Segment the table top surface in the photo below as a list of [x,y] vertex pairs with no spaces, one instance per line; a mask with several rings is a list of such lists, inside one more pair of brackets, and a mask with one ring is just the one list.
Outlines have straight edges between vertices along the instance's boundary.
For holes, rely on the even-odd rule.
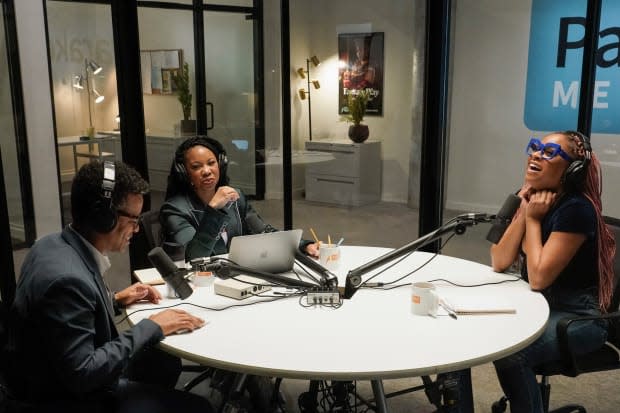
[[68,136],[58,137],[57,144],[59,146],[64,146],[80,144],[91,144],[100,142],[105,141],[112,141],[120,138],[118,135],[111,134],[97,133],[93,139],[82,140],[80,136]]
[[[535,340],[544,331],[550,309],[542,295],[532,291],[523,280],[468,288],[454,286],[445,281],[434,281],[440,296],[498,302],[515,309],[516,314],[459,315],[457,320],[441,314],[437,317],[413,315],[410,309],[411,286],[386,290],[362,288],[339,308],[323,306],[302,307],[299,296],[280,299],[254,297],[239,301],[213,294],[213,287],[198,287],[179,307],[205,319],[207,323],[204,327],[191,333],[168,336],[160,343],[166,351],[205,365],[253,374],[304,379],[385,379],[429,375],[483,364],[517,351]],[[464,285],[471,285],[516,279],[514,275],[496,273],[488,266],[452,257],[437,255],[419,270],[396,284],[442,279]],[[340,267],[335,271],[342,286],[349,270],[390,251],[384,248],[343,246]],[[434,257],[431,253],[416,252],[382,273],[372,281],[393,281],[409,273]],[[130,322],[134,323],[160,310],[162,306],[181,303],[179,299],[165,299],[156,307],[150,304],[137,304],[128,309]],[[384,266],[364,276],[364,280],[388,267]],[[188,303],[200,304],[211,309],[202,309]],[[283,289],[274,288],[268,295]],[[147,310],[134,313],[137,308]]]

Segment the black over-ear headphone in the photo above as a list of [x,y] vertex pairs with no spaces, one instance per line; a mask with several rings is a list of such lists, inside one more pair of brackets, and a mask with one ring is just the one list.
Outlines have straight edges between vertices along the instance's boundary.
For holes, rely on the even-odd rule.
[[90,214],[91,218],[89,222],[93,229],[99,233],[108,233],[116,226],[118,219],[117,212],[112,200],[115,183],[115,164],[111,161],[105,161],[103,164],[103,176],[100,197],[95,201]]
[[206,147],[214,153],[217,158],[220,176],[218,183],[218,186],[226,184],[228,159],[226,152],[222,144],[218,141],[212,138],[205,136],[197,136],[188,139],[179,145],[175,154],[175,159],[173,168],[180,180],[190,186],[190,180],[185,165],[185,152],[191,148],[198,145]]
[[581,190],[583,187],[587,173],[588,167],[590,163],[592,154],[592,150],[589,138],[583,134],[577,131],[567,131],[563,134],[573,137],[580,142],[583,148],[584,152],[583,158],[572,161],[564,173],[562,181],[567,192],[573,192]]

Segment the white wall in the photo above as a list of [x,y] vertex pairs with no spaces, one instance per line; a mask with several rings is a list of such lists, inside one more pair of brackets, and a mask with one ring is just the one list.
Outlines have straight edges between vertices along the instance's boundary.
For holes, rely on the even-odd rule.
[[[195,88],[195,64],[192,11],[143,8],[138,8],[140,48],[142,50],[171,49],[182,49],[184,62],[189,63],[190,91]],[[143,94],[145,117],[145,125],[147,134],[170,136],[178,135],[178,130],[175,131],[175,127],[183,117],[182,108],[176,95],[155,95]],[[192,108],[192,118],[195,119],[196,108],[194,93]]]
[[61,225],[57,171],[55,155],[56,151],[52,118],[51,98],[49,84],[45,29],[41,0],[20,0],[15,3],[23,91],[30,164],[33,189],[33,198],[35,217],[36,233],[37,237],[60,230]]
[[[528,130],[523,121],[530,28],[531,0],[460,0],[456,5],[451,115],[447,207],[460,210],[496,212],[508,193],[516,190],[523,181],[526,158],[524,152],[525,143],[532,135],[543,136],[546,132]],[[597,134],[592,136],[592,145],[602,162],[603,180],[603,214],[620,217],[620,193],[612,189],[620,180],[620,162],[618,136]]]
[[450,110],[450,141],[446,208],[469,211],[496,212],[508,193],[517,189],[522,184],[525,161],[524,147],[531,133],[523,124],[523,111],[527,66],[531,0],[460,0],[456,6],[451,88],[452,98]]

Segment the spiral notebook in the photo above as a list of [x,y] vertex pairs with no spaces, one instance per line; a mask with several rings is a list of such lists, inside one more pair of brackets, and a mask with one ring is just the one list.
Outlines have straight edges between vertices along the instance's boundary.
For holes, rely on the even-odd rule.
[[247,267],[255,270],[272,273],[280,273],[292,271],[295,259],[295,252],[298,247],[302,234],[302,229],[294,229],[296,230],[281,231],[250,235],[232,237],[228,259],[240,266]]
[[516,308],[509,303],[500,300],[496,297],[483,295],[457,295],[443,296],[441,298],[444,304],[458,315],[474,315],[497,314],[516,314]]

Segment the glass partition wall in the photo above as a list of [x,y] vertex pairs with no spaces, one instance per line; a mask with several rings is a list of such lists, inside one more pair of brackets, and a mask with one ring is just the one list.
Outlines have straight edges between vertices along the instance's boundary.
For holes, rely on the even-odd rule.
[[[14,112],[11,94],[12,90],[10,81],[7,40],[5,36],[5,25],[4,16],[0,15],[0,115],[0,127],[3,131],[0,140],[4,180],[9,218],[12,247],[24,246],[26,239],[25,220],[24,220],[20,179],[17,151],[16,131],[13,116]],[[4,8],[0,7],[0,14]]]
[[[533,134],[540,137],[540,133],[534,132],[524,122],[524,106],[528,68],[528,47],[530,35],[530,16],[531,2],[510,0],[494,1],[457,1],[453,10],[452,29],[453,33],[450,87],[451,94],[449,126],[449,144],[444,221],[458,214],[469,211],[496,213],[508,195],[518,190],[523,182],[526,156],[524,150],[529,137]],[[485,240],[490,224],[481,224],[467,229],[465,234],[453,238],[444,248],[444,253],[490,264],[489,242]]]
[[[370,0],[316,1],[290,0],[290,89],[291,111],[292,145],[293,227],[304,229],[304,238],[313,239],[311,228],[323,243],[342,241],[344,245],[366,245],[388,247],[399,247],[418,238],[419,150],[421,128],[424,52],[424,1],[382,2],[381,13],[377,13],[376,2]],[[356,102],[347,97],[366,97],[366,112],[360,124],[368,126],[369,137],[361,143],[348,136]]]
[[[451,86],[448,177],[445,219],[461,212],[477,211],[497,213],[508,194],[516,192],[523,183],[526,163],[525,146],[531,136],[540,138],[551,131],[577,129],[587,6],[587,1],[558,2],[539,0],[522,1],[516,0],[466,0],[457,2],[453,16],[453,52]],[[619,179],[617,135],[620,130],[613,109],[618,100],[613,88],[618,68],[616,28],[620,9],[615,2],[603,0],[598,50],[594,50],[597,67],[594,93],[591,140],[593,149],[601,161],[603,172],[603,214],[617,217],[620,213],[614,186]],[[445,253],[490,264],[489,243],[485,240],[489,225],[479,225],[449,243],[444,249]]]
[[62,210],[63,224],[71,223],[69,194],[71,180],[81,165],[93,159],[108,160],[121,159],[120,124],[117,95],[114,47],[110,5],[104,5],[48,0],[46,5],[56,136],[58,150],[59,174],[63,201]]
[[[262,197],[262,175],[257,174],[257,158],[262,145],[257,138],[257,131],[262,126],[255,120],[260,111],[255,83],[257,75],[255,67],[257,58],[255,32],[256,15],[251,8],[220,4],[217,11],[209,11],[209,4],[204,6],[202,31],[194,27],[194,12],[191,7],[167,8],[158,8],[156,4],[138,8],[140,39],[148,162],[152,191],[152,209],[159,208],[163,200],[172,159],[175,150],[180,143],[199,129],[197,120],[201,113],[206,113],[206,129],[200,132],[220,141],[227,151],[229,162],[228,173],[231,185],[242,190],[250,197]],[[188,68],[189,88],[192,98],[188,119],[186,123],[174,78],[184,67]],[[203,58],[196,55],[195,35],[198,31],[204,33],[203,46],[198,49],[204,50],[204,62],[196,61]],[[198,72],[203,68],[199,83],[205,86],[206,103],[204,107],[199,107]]]

